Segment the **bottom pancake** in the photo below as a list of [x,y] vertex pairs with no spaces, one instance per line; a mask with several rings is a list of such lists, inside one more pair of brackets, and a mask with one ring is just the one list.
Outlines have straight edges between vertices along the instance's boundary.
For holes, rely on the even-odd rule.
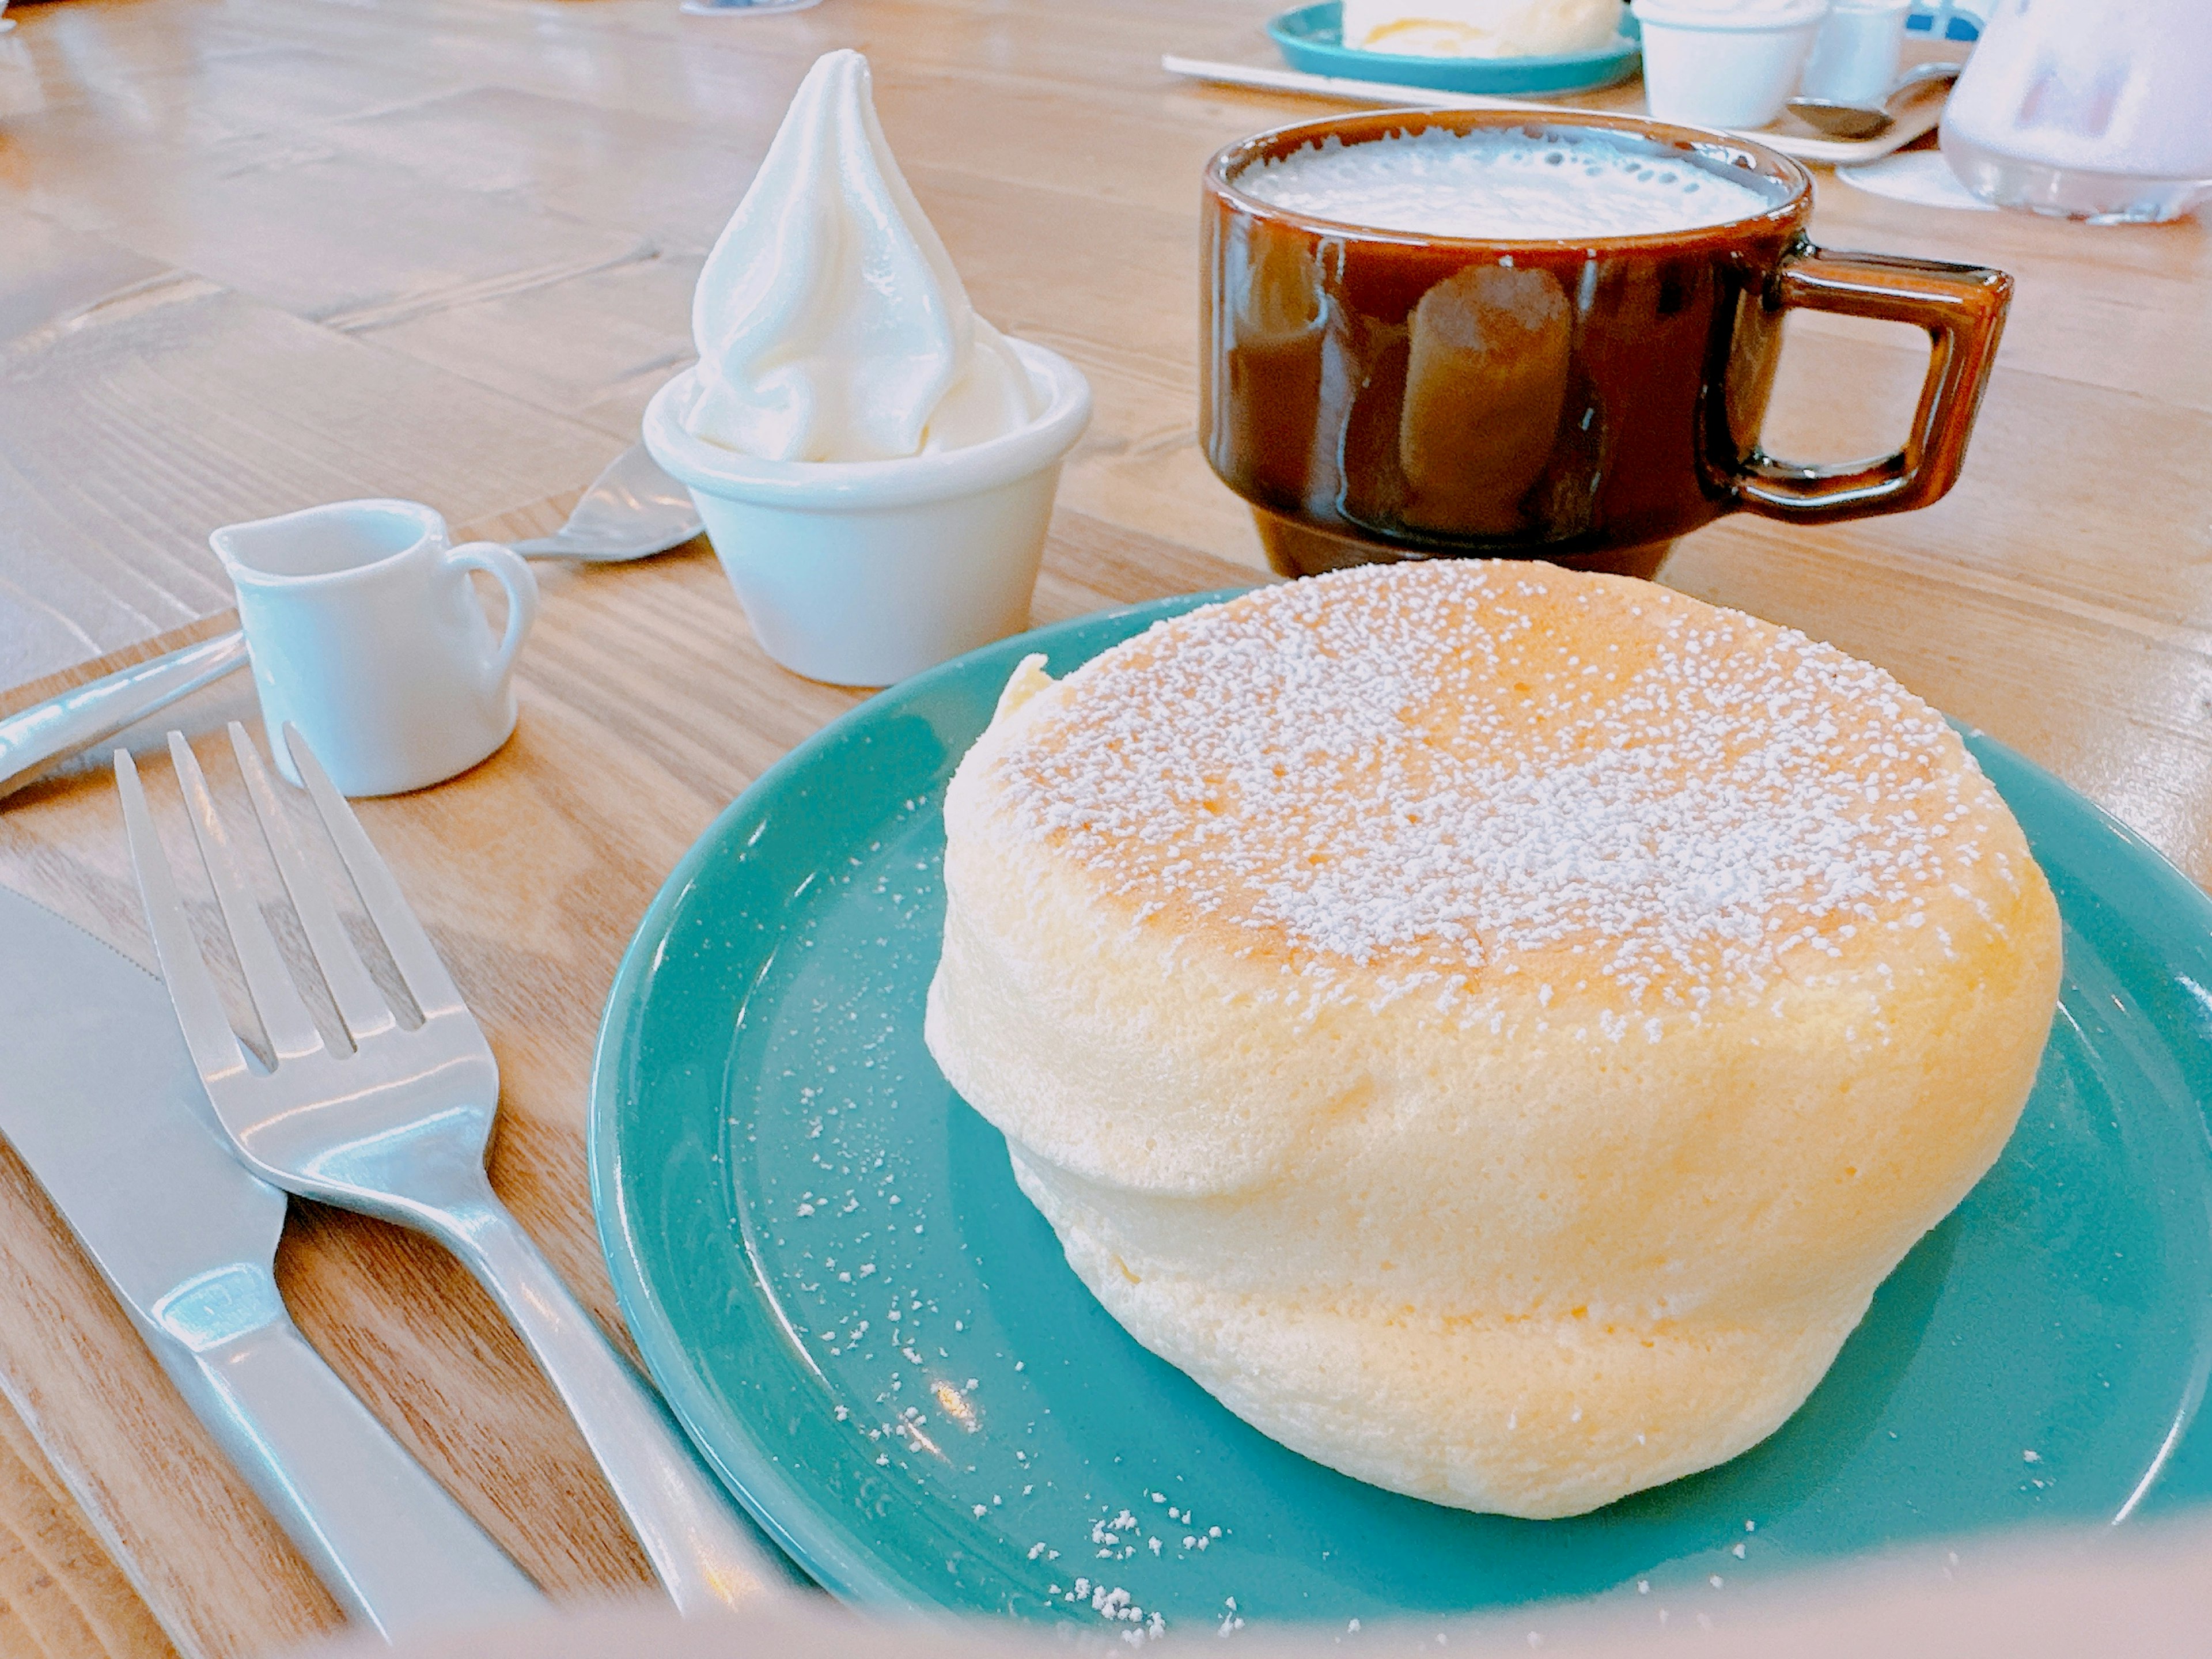
[[1450,1506],[1536,1519],[1577,1516],[1620,1496],[1722,1463],[1770,1435],[1804,1401],[1863,1314],[1867,1300],[1778,1330],[1679,1322],[1626,1327],[1571,1316],[1565,1320],[1456,1316],[1378,1304],[1334,1304],[1306,1288],[1288,1296],[1226,1290],[1197,1274],[1130,1267],[1131,1249],[1111,1214],[1090,1206],[1015,1151],[1012,1165],[1018,1186],[1054,1227],[1070,1265],[1095,1297],[1140,1344],[1188,1374],[1241,1419],[1292,1449],[1362,1481]]

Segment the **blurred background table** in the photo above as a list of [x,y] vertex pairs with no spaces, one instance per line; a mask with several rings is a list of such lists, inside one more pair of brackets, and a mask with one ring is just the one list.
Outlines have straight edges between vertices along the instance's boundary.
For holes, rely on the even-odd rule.
[[[647,396],[689,357],[689,291],[807,64],[835,46],[870,53],[885,130],[984,315],[1072,356],[1093,380],[1097,417],[1067,470],[1037,617],[1227,582],[1261,560],[1245,510],[1210,475],[1195,443],[1197,174],[1219,143],[1332,106],[1176,82],[1158,63],[1255,25],[1266,0],[836,0],[787,17],[689,17],[668,0],[47,0],[0,40],[0,712],[227,624],[228,593],[204,543],[216,525],[353,495],[423,499],[472,536],[547,528],[635,430]],[[1824,241],[1994,264],[2016,274],[2018,300],[1963,483],[1933,510],[1810,532],[1739,516],[1683,543],[1663,579],[1835,641],[2057,770],[2205,882],[2212,866],[2212,249],[2199,224],[2107,230],[1897,204],[1821,177],[1814,232]],[[507,1085],[494,1179],[602,1317],[615,1317],[586,1193],[582,1136],[591,1042],[619,952],[655,886],[715,811],[785,749],[854,700],[768,665],[702,544],[639,567],[542,572],[546,608],[523,661],[521,732],[494,762],[446,787],[364,811],[491,1034]],[[0,1152],[0,1650],[52,1654],[261,1653],[336,1623],[334,1608],[202,1437],[11,1155]],[[557,1594],[635,1589],[644,1571],[575,1436],[488,1304],[444,1257],[374,1223],[299,1206],[279,1266],[301,1322],[433,1469]],[[1768,440],[1792,457],[1838,459],[1891,447],[1919,385],[1924,346],[1908,331],[1796,314]],[[0,878],[149,960],[105,773],[83,767],[0,807]],[[182,707],[202,744],[252,699],[235,681]]]

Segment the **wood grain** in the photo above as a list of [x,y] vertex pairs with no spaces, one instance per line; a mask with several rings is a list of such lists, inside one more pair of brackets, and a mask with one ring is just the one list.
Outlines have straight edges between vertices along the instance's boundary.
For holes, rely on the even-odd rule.
[[118,1652],[164,1656],[174,1651],[137,1589],[117,1565],[105,1542],[90,1530],[77,1499],[62,1484],[19,1408],[0,1411],[0,1652],[30,1659],[94,1659]]
[[[387,493],[429,501],[465,536],[543,532],[634,430],[645,398],[689,356],[690,286],[810,61],[834,46],[871,52],[884,125],[984,315],[1073,356],[1092,380],[1097,415],[1065,474],[1037,618],[1256,576],[1257,538],[1196,446],[1196,175],[1220,143],[1331,105],[1174,81],[1158,58],[1252,31],[1278,0],[836,0],[786,18],[692,18],[664,0],[49,0],[0,44],[0,712],[227,623],[230,599],[204,544],[219,524],[325,500]],[[1735,517],[1682,543],[1665,580],[1836,641],[2060,772],[2205,880],[2212,866],[2212,245],[2198,224],[2103,230],[1889,203],[1821,175],[1814,234],[1825,243],[1998,265],[2019,279],[2013,319],[1960,487],[1925,513],[1808,531]],[[540,570],[545,604],[522,665],[518,736],[473,774],[362,811],[490,1033],[505,1084],[493,1179],[600,1318],[616,1314],[586,1194],[582,1134],[590,1049],[616,962],[648,898],[685,848],[746,782],[855,698],[778,671],[759,653],[710,555],[697,544],[635,567]],[[62,1655],[257,1655],[332,1626],[336,1611],[200,1433],[19,1166],[0,1148],[1,1393],[0,1649]],[[374,1222],[297,1206],[278,1267],[301,1325],[396,1432],[531,1571],[564,1596],[640,1588],[645,1572],[574,1431],[483,1297],[441,1254]],[[1918,389],[1924,344],[1911,332],[1813,315],[1793,319],[1766,438],[1780,453],[1840,459],[1891,445]],[[0,811],[0,878],[148,958],[111,787],[89,759]],[[233,680],[126,737],[173,813],[158,728],[182,725],[226,791],[222,722],[255,716],[250,687]]]
[[0,684],[12,689],[188,628],[229,608],[231,594],[205,539],[216,526],[325,501],[369,495],[434,500],[459,521],[534,503],[588,478],[623,446],[596,428],[514,399],[428,362],[377,349],[176,269],[161,267],[78,303],[89,283],[131,274],[96,239],[70,237],[48,243],[73,263],[54,280],[51,316],[0,346]]
[[[338,1617],[335,1606],[193,1417],[12,1151],[0,1146],[0,1259],[11,1293],[0,1302],[0,1393],[49,1466],[40,1486],[51,1505],[58,1485],[80,1506],[74,1527],[97,1536],[108,1552],[97,1559],[108,1576],[124,1577],[143,1601],[103,1623],[117,1652],[159,1652],[161,1633],[185,1656],[243,1652],[331,1627]],[[118,1599],[99,1574],[78,1574],[69,1597],[93,1607]],[[36,1504],[28,1511],[9,1509],[9,1529],[21,1536],[38,1526]]]

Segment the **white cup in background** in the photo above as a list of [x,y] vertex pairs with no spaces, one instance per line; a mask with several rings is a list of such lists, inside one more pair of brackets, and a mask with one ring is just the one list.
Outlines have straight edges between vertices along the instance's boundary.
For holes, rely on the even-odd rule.
[[1092,401],[1082,373],[1060,354],[1018,338],[1010,342],[1037,390],[1042,411],[1023,428],[969,446],[890,459],[853,462],[785,461],[744,455],[686,431],[683,417],[697,395],[696,372],[688,369],[664,386],[647,407],[642,435],[654,460],[690,489],[712,544],[764,650],[780,664],[807,678],[840,685],[879,687],[1025,628],[1062,461],[1087,426]]
[[1912,0],[1832,0],[1831,10],[1821,26],[1801,77],[1800,90],[1804,96],[1849,103],[1878,105],[1887,94],[1898,76],[1905,21]]
[[1646,98],[1653,118],[1685,125],[1737,130],[1761,128],[1777,118],[1792,93],[1829,8],[1829,0],[1631,0],[1631,9],[1640,25]]
[[[451,547],[443,517],[425,505],[397,500],[362,500],[325,506],[217,530],[209,539],[234,583],[270,750],[285,776],[298,782],[280,731],[286,722],[295,725],[343,794],[386,795],[425,787],[473,767],[504,744],[518,720],[511,672],[537,610],[538,586],[526,563],[507,547],[486,541]],[[496,641],[468,577],[470,569],[485,570],[506,590],[504,635]]]

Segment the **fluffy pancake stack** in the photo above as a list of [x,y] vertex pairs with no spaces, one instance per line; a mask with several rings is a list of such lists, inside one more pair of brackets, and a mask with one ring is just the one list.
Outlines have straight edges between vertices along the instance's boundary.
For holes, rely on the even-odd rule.
[[1007,1136],[1014,1171],[1086,1285],[1135,1337],[1285,1445],[1358,1478],[1447,1504],[1533,1517],[1571,1515],[1729,1458],[1775,1430],[1819,1381],[1884,1276],[1992,1164],[2024,1105],[2051,1016],[2061,959],[2056,907],[2010,814],[1943,721],[1881,672],[1789,631],[1644,583],[1524,563],[1441,562],[1358,569],[1267,589],[1158,625],[1054,684],[1026,661],[948,790],[945,951],[929,996],[927,1041],[949,1079]]

